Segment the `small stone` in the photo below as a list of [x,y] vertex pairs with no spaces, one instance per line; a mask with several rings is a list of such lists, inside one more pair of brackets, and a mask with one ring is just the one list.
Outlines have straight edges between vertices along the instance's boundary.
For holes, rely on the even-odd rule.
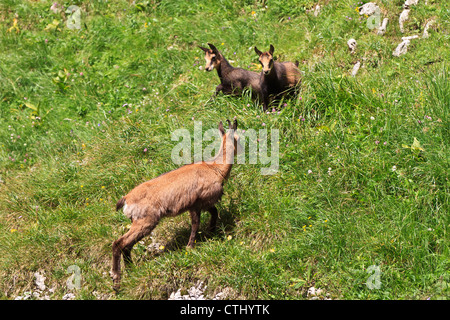
[[417,5],[418,4],[418,0],[406,0],[403,6],[405,7],[403,8],[408,8],[413,5]]
[[321,5],[316,5],[316,7],[315,7],[313,15],[316,17],[319,15],[321,7],[319,6]]
[[34,273],[35,279],[35,284],[39,290],[44,291],[46,289],[45,280],[47,278],[39,274],[39,272],[35,272],[37,273]]
[[62,300],[73,300],[75,297],[76,296],[72,293],[69,293],[65,294],[62,298]]
[[412,36],[402,37],[403,42],[404,41],[406,40],[410,40],[415,39],[420,37],[418,35],[414,35]]
[[393,55],[398,57],[399,56],[405,54],[407,52],[407,48],[410,43],[410,40],[404,40],[403,42],[399,44],[395,50],[394,49]]

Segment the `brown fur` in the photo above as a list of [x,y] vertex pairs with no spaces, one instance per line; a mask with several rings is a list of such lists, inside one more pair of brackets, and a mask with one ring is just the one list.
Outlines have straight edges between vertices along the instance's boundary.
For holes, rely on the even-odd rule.
[[274,47],[271,44],[269,52],[262,52],[255,47],[255,51],[259,56],[259,60],[263,68],[260,77],[260,84],[261,96],[263,101],[264,111],[268,108],[271,99],[279,97],[292,91],[301,81],[301,75],[299,69],[297,68],[298,62],[294,63],[290,62],[275,62],[273,58]]
[[206,59],[205,71],[211,71],[216,69],[221,82],[216,88],[215,95],[222,91],[225,94],[241,94],[245,88],[252,88],[252,94],[254,99],[258,98],[260,94],[260,78],[258,73],[240,68],[236,68],[230,65],[224,56],[217,49],[214,45],[208,43],[211,49],[208,49],[200,46],[199,48],[205,52],[205,61]]
[[202,210],[209,211],[211,215],[210,226],[210,232],[215,229],[218,214],[215,205],[220,199],[223,193],[223,184],[229,177],[234,157],[240,147],[239,138],[235,132],[238,124],[235,120],[233,127],[229,124],[230,131],[226,134],[221,121],[219,127],[222,137],[221,151],[215,158],[209,161],[203,161],[183,166],[175,170],[166,173],[139,185],[132,190],[118,202],[116,208],[119,209],[123,207],[125,215],[131,219],[132,223],[130,230],[124,235],[114,242],[112,246],[113,252],[112,275],[115,289],[118,290],[120,286],[120,259],[122,254],[126,265],[131,264],[131,252],[133,245],[151,232],[162,218],[175,216],[187,211],[191,213],[192,229],[187,247],[194,248],[195,239],[200,223],[200,215]]

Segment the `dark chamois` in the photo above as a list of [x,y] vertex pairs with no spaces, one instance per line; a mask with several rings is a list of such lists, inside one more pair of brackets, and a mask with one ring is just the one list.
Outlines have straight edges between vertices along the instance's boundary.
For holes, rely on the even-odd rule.
[[260,84],[261,94],[264,110],[266,111],[272,98],[278,98],[285,94],[290,93],[294,90],[296,86],[300,84],[301,80],[301,75],[298,68],[298,63],[295,64],[291,62],[275,62],[273,58],[274,47],[271,44],[268,52],[262,52],[255,47],[255,51],[259,56],[259,60],[263,68],[260,77]]
[[241,94],[245,88],[252,88],[252,98],[258,98],[260,91],[260,77],[258,73],[240,68],[233,67],[214,45],[208,43],[210,49],[199,46],[205,53],[205,57],[206,63],[205,70],[209,72],[216,69],[221,82],[216,88],[215,95],[216,95],[221,91],[225,94],[232,94],[237,95]]
[[215,228],[218,214],[215,204],[221,199],[223,192],[223,184],[228,178],[234,161],[234,157],[242,148],[239,142],[239,137],[236,132],[237,126],[236,119],[232,127],[229,121],[229,131],[225,132],[222,122],[219,123],[219,130],[222,137],[222,141],[219,153],[211,160],[192,163],[161,175],[136,187],[118,201],[116,207],[117,211],[122,208],[125,215],[132,220],[132,224],[128,232],[114,242],[112,246],[113,256],[111,273],[115,290],[119,290],[121,277],[120,266],[121,254],[127,267],[131,262],[131,251],[134,245],[144,237],[150,234],[162,218],[176,216],[189,210],[192,223],[192,229],[187,247],[194,248],[196,234],[199,228],[201,211],[205,210],[211,213],[211,218],[209,227],[212,232]]

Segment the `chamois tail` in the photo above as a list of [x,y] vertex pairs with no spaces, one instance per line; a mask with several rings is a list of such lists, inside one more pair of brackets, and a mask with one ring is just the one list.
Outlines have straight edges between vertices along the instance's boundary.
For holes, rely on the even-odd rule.
[[120,210],[125,204],[125,198],[123,197],[117,202],[116,207],[116,211]]
[[299,61],[297,59],[295,62],[296,67],[300,66],[299,65]]

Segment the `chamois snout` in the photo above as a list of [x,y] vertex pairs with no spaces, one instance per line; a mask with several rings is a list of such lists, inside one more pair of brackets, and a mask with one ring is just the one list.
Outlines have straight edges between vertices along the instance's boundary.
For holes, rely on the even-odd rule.
[[273,67],[274,62],[273,55],[274,48],[271,44],[270,46],[270,50],[267,52],[262,52],[255,47],[255,51],[258,55],[259,57],[259,61],[262,67],[262,71],[264,75],[269,75]]

